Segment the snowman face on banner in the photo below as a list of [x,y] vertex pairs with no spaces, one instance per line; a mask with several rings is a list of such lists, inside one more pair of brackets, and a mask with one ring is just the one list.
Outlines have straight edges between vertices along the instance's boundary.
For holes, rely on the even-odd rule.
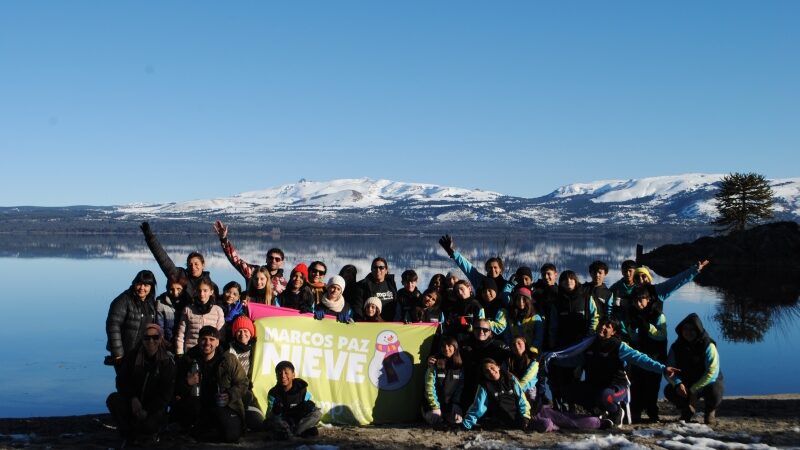
[[394,331],[384,330],[379,333],[375,340],[375,352],[371,361],[368,367],[368,376],[373,385],[380,390],[390,391],[399,389],[405,386],[411,378],[413,367],[413,362],[410,355],[403,351],[398,335]]

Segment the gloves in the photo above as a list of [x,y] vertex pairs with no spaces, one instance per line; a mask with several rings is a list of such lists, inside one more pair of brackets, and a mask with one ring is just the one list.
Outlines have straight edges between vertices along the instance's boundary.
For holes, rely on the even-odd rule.
[[454,247],[453,239],[448,235],[444,235],[438,241],[440,245],[445,251],[450,258],[453,258],[454,252],[455,252]]
[[151,229],[149,223],[146,221],[141,223],[140,228],[145,235],[150,235],[151,233]]
[[465,316],[460,316],[459,319],[459,323],[461,326],[466,328],[469,327],[469,323],[467,317]]
[[343,311],[337,314],[337,321],[340,322],[345,323],[349,323],[349,320],[348,313]]
[[320,309],[318,309],[314,311],[314,318],[317,320],[321,320],[323,319],[325,315],[324,310]]
[[520,421],[520,429],[524,431],[525,431],[528,429],[529,425],[529,419],[523,417]]

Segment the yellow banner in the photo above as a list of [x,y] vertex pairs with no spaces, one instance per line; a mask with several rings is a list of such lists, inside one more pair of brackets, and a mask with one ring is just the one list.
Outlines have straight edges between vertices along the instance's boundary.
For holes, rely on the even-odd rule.
[[296,375],[307,382],[314,401],[323,413],[323,422],[349,424],[396,423],[418,420],[423,392],[426,363],[421,359],[428,356],[436,326],[395,323],[370,323],[342,324],[331,319],[315,320],[309,316],[287,316],[276,309],[277,316],[261,318],[255,321],[257,340],[253,374],[254,391],[263,408],[267,405],[267,393],[276,383],[275,367],[281,360],[289,360],[295,367]]

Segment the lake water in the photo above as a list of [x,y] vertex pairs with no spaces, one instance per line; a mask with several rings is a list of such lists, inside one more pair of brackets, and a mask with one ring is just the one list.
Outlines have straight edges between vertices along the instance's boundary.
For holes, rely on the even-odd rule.
[[[0,417],[58,416],[106,412],[105,397],[114,390],[114,369],[101,364],[106,353],[105,321],[110,301],[127,288],[136,272],[146,268],[157,274],[160,294],[166,281],[139,234],[124,236],[0,236],[0,272],[3,276],[5,321],[0,330],[2,364],[0,368]],[[727,395],[743,395],[800,392],[800,384],[796,381],[800,363],[795,356],[800,337],[797,300],[772,307],[761,304],[756,308],[731,302],[716,290],[689,283],[666,301],[665,310],[669,324],[669,342],[675,340],[674,325],[691,312],[697,312],[718,344],[726,380]],[[373,256],[384,256],[397,279],[402,271],[411,267],[420,274],[420,285],[425,287],[432,274],[455,268],[432,236],[407,236],[327,237],[232,238],[246,261],[263,262],[265,250],[276,245],[287,253],[287,273],[295,263],[323,259],[332,273],[348,262],[358,267],[359,279],[368,272]],[[456,235],[456,246],[479,268],[487,257],[500,253],[510,271],[523,264],[536,268],[545,262],[553,262],[561,269],[572,268],[585,280],[588,265],[595,259],[605,260],[611,268],[607,285],[617,280],[620,261],[634,258],[636,242],[608,239],[565,238],[461,239]],[[206,257],[208,269],[219,286],[231,280],[242,281],[221,252],[215,236],[159,236],[176,263],[182,263],[190,250],[200,250]],[[654,240],[642,243],[647,250],[664,243]]]

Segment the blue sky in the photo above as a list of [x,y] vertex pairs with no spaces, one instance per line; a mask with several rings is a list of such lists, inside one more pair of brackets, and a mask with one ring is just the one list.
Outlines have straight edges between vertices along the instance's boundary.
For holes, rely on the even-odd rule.
[[401,1],[188,2],[8,1],[0,2],[0,148],[4,168],[0,183],[0,205],[105,205],[138,202],[161,202],[220,197],[297,181],[367,177],[491,190],[527,197],[539,196],[567,183],[699,172],[756,171],[770,178],[797,177],[800,158],[800,2],[706,1],[647,2],[533,1]]

